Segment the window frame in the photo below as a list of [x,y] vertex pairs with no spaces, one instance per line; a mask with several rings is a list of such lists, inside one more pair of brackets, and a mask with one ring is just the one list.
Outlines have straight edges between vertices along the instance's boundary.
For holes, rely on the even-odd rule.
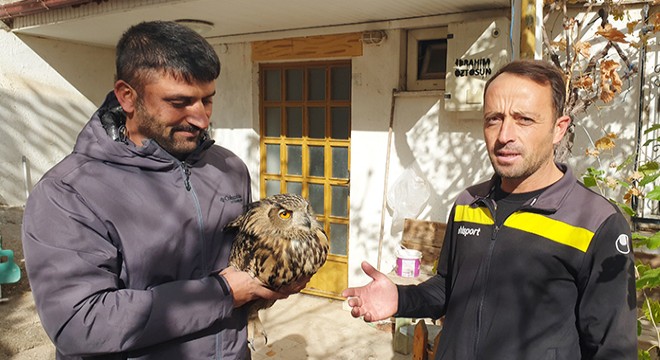
[[[441,39],[447,40],[448,32],[447,26],[441,26],[441,27],[410,29],[407,32],[406,59],[406,89],[419,91],[428,90],[445,90],[445,78],[437,79],[418,80],[418,51],[421,41]],[[447,69],[444,70],[446,75]]]

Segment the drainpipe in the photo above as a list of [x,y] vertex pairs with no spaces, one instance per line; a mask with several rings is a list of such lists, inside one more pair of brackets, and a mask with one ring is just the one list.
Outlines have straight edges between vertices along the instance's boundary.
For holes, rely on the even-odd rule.
[[520,7],[520,58],[527,59],[541,59],[542,55],[542,48],[543,42],[539,40],[543,38],[542,31],[543,5],[543,0],[521,0]]
[[543,39],[543,10],[544,0],[535,0],[535,46],[534,59],[542,59],[543,51],[543,41],[540,39]]
[[[646,57],[646,49],[647,45],[643,43],[640,49],[639,56],[640,57],[639,64],[640,77],[639,98],[636,142],[635,147],[633,167],[636,172],[639,168],[639,153],[641,150],[641,143],[643,131],[644,88],[646,67],[645,63]],[[653,30],[653,26],[648,24],[649,18],[649,5],[647,2],[642,9],[642,28],[640,31],[641,34],[645,34]],[[640,200],[636,197],[631,197],[631,207],[634,212],[635,216],[637,216]],[[639,214],[643,218],[643,213]]]
[[517,14],[521,14],[521,0],[511,0],[510,18],[511,20],[509,32],[509,40],[511,52],[509,60],[515,60],[519,58],[520,54],[521,28],[521,22],[522,18]]

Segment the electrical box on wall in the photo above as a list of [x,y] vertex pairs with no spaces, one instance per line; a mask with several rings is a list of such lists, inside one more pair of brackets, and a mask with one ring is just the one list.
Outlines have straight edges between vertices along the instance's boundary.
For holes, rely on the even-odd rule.
[[445,86],[445,111],[482,111],[483,91],[485,83],[498,69],[510,60],[510,51],[509,19],[502,17],[448,24],[447,49],[447,72]]

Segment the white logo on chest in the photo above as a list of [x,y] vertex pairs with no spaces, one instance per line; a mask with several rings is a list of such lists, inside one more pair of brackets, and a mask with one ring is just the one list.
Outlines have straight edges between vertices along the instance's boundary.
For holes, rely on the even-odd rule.
[[469,236],[479,236],[480,230],[482,229],[478,228],[469,228],[462,226],[460,226],[457,233],[458,235]]

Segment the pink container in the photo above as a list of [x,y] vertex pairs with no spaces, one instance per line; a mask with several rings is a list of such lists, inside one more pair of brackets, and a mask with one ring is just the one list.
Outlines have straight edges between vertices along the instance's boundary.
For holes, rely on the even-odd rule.
[[403,277],[419,277],[422,254],[419,250],[405,249],[398,249],[396,253],[397,257],[396,265],[396,275]]

